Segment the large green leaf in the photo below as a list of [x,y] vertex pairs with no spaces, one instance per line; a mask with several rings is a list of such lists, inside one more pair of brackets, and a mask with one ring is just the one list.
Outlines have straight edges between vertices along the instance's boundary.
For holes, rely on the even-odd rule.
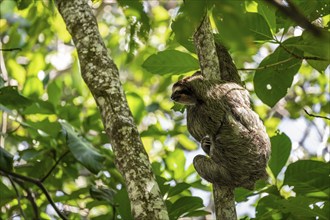
[[140,123],[145,113],[145,106],[144,101],[140,95],[136,93],[132,92],[130,92],[126,94],[126,96],[129,106],[134,118],[135,122],[138,124]]
[[28,106],[32,104],[33,103],[32,100],[29,99],[23,96],[18,92],[17,87],[8,86],[6,87],[2,87],[0,90],[0,104],[1,104],[9,108],[15,108],[15,109],[19,108],[23,108]]
[[285,173],[285,176],[283,184],[285,185],[294,186],[294,191],[298,194],[304,194],[302,195],[310,194],[314,194],[318,197],[328,197],[330,192],[330,164],[321,161],[305,160],[300,160],[296,162],[289,165]]
[[245,26],[254,38],[254,40],[258,41],[261,40],[269,40],[273,39],[273,36],[267,23],[263,16],[257,13],[246,13],[245,15],[245,19],[244,19],[246,26]]
[[269,166],[273,173],[275,178],[276,178],[286,163],[290,155],[291,149],[291,141],[288,136],[283,133],[275,136],[271,137],[271,157],[269,162]]
[[12,155],[7,151],[2,147],[4,146],[0,146],[0,165],[1,169],[7,170],[11,171],[13,168],[13,155]]
[[144,68],[150,72],[156,74],[164,75],[165,74],[180,74],[199,69],[199,64],[198,60],[189,54],[182,52],[174,50],[166,50],[152,55],[146,59],[142,66]]
[[267,220],[270,219],[321,219],[328,220],[328,205],[326,201],[324,204],[322,209],[317,205],[316,205],[319,200],[312,198],[302,196],[292,197],[285,199],[279,196],[272,195],[268,195],[259,200],[256,210],[257,214],[256,215],[257,219]]
[[171,29],[173,30],[176,41],[183,46],[188,50],[193,53],[195,53],[195,47],[193,43],[192,37],[198,27],[203,19],[209,2],[205,1],[186,0],[180,7],[177,15],[171,25]]
[[98,151],[86,140],[82,137],[77,134],[71,126],[71,125],[64,121],[60,121],[61,124],[65,134],[66,134],[67,144],[71,152],[77,161],[79,162],[89,170],[93,173],[96,174],[103,168],[103,162],[105,159],[105,157],[98,153]]
[[276,29],[276,17],[274,8],[269,4],[263,1],[258,1],[258,13],[262,15],[266,21],[268,25],[271,29],[271,30],[275,31]]
[[38,114],[36,113],[43,114],[55,114],[55,110],[53,104],[47,101],[37,100],[31,105],[26,108],[23,112],[23,114]]
[[[281,211],[288,213],[296,218],[293,219],[317,219],[328,220],[329,218],[329,213],[325,212],[327,210],[324,210],[316,208],[317,207],[316,203],[320,201],[318,200],[302,196],[299,196],[295,197],[291,197],[287,199],[288,200],[282,199],[280,202],[281,206],[283,207]],[[312,209],[313,206],[316,206],[316,207]]]
[[52,138],[56,138],[61,130],[61,126],[57,121],[53,122],[49,121],[49,120],[47,117],[46,119],[39,121],[36,122],[27,120],[24,124],[26,126],[28,126],[36,130],[38,130],[38,132],[40,135],[47,136],[46,134],[50,135]]
[[94,185],[92,185],[89,190],[89,192],[92,198],[97,199],[95,200],[105,201],[109,202],[112,205],[114,205],[114,198],[116,193],[113,189],[100,186],[98,187]]
[[316,57],[326,59],[328,62],[328,66],[330,63],[330,33],[327,31],[322,31],[323,36],[319,38],[316,37],[307,32],[304,32],[302,36],[303,41],[300,41],[298,45],[296,45],[297,48],[302,50],[306,53],[316,56]]
[[303,60],[295,57],[298,56],[302,57],[303,53],[304,52],[291,45],[301,41],[301,37],[294,37],[290,38],[283,43],[284,48],[280,46],[271,54],[264,59],[260,64],[258,69],[256,70],[254,78],[254,85],[255,91],[258,97],[266,104],[272,108],[279,100],[285,96],[292,83],[294,75],[296,74],[300,67]]
[[177,201],[176,200],[173,204],[169,210],[168,209],[169,215],[171,220],[173,219],[177,219],[182,216],[186,215],[199,209],[204,207],[202,198],[197,197],[187,196],[179,198]]
[[179,183],[175,185],[176,186],[170,188],[168,192],[168,197],[171,197],[176,195],[189,188],[190,186],[191,188],[191,185],[184,182],[180,183]]
[[133,217],[131,214],[131,207],[130,202],[127,191],[125,187],[122,187],[121,190],[119,190],[115,196],[115,200],[118,204],[118,211],[122,218],[123,219],[133,219]]
[[169,153],[168,155],[165,159],[168,169],[174,173],[174,178],[177,180],[183,179],[185,174],[185,163],[186,161],[185,156],[183,150],[179,149],[175,149],[175,151]]
[[0,205],[1,207],[7,203],[11,201],[12,201],[18,197],[16,197],[17,195],[14,190],[10,190],[3,182],[4,181],[0,181],[0,190],[1,194],[0,201]]

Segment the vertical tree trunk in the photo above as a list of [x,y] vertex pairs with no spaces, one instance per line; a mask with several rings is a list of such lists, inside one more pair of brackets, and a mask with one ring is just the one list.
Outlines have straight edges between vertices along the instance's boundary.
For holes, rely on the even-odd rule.
[[164,220],[168,219],[168,214],[157,183],[153,174],[149,160],[142,143],[127,102],[119,77],[118,69],[110,57],[99,33],[96,19],[86,0],[56,0],[57,7],[65,22],[68,30],[72,37],[77,50],[81,67],[81,74],[93,95],[100,110],[104,126],[110,140],[116,159],[115,163],[125,180],[128,193],[131,203],[131,208],[134,219],[149,220]]
[[[194,42],[196,47],[202,73],[206,78],[213,79],[221,79],[221,76],[224,76],[226,81],[232,77],[233,80],[228,81],[237,81],[237,72],[230,76],[227,71],[223,71],[227,68],[228,57],[220,57],[224,51],[217,52],[212,31],[209,20],[207,16],[205,16],[204,20],[198,29],[195,33],[194,38]],[[213,192],[215,208],[216,220],[232,220],[237,219],[235,205],[234,188],[219,186],[213,183]],[[230,61],[232,60],[228,54]],[[223,65],[223,69],[221,65]],[[220,74],[220,70],[222,71]]]

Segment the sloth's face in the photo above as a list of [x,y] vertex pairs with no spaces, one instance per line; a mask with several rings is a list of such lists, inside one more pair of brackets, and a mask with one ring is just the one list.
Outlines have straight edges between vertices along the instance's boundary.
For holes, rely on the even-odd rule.
[[195,105],[197,102],[197,100],[192,91],[192,90],[185,85],[183,84],[179,81],[180,82],[175,83],[172,88],[172,93],[171,98],[172,100],[181,104],[188,105]]

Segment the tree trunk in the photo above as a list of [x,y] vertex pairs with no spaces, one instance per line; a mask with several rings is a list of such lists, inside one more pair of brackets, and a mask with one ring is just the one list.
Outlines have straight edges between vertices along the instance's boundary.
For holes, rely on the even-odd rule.
[[119,77],[118,69],[110,57],[99,33],[96,19],[86,0],[56,0],[57,7],[65,22],[68,30],[72,37],[78,53],[81,69],[81,73],[84,80],[88,86],[99,108],[105,129],[109,138],[116,158],[115,162],[117,167],[125,180],[127,189],[131,204],[131,208],[134,219],[149,220],[164,220],[168,219],[168,214],[157,183],[151,168],[147,153],[144,148],[127,102]]
[[[196,47],[202,73],[206,78],[213,79],[220,79],[235,82],[239,80],[240,85],[240,81],[237,72],[235,73],[231,71],[228,67],[232,67],[233,63],[228,64],[228,59],[232,62],[230,56],[226,54],[222,47],[217,52],[212,31],[209,20],[206,15],[203,21],[198,29],[195,33],[194,38],[194,42]],[[234,188],[219,186],[213,183],[213,192],[215,209],[216,219],[219,220],[233,220],[237,219],[235,205]],[[224,57],[220,56],[224,55]],[[226,69],[227,71],[223,71]]]

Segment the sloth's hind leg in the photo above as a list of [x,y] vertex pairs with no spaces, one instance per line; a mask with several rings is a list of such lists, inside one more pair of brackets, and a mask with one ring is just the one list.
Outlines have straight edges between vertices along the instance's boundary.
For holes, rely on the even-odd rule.
[[228,186],[233,186],[233,181],[231,177],[230,172],[224,167],[215,163],[213,160],[208,157],[202,155],[198,155],[194,158],[193,163],[195,169],[200,176],[204,179],[212,183],[215,183],[219,185]]

